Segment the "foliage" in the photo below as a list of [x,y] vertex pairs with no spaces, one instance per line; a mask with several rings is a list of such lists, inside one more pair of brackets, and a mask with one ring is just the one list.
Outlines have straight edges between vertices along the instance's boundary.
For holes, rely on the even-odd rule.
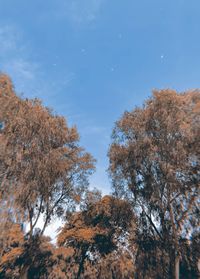
[[[101,278],[109,274],[104,270],[107,270],[109,265],[109,261],[111,261],[113,265],[113,273],[117,265],[118,269],[120,269],[120,264],[123,269],[123,260],[127,257],[127,261],[131,261],[131,269],[128,268],[127,274],[134,271],[134,233],[136,225],[134,215],[130,206],[127,202],[115,198],[110,196],[105,196],[99,201],[88,206],[87,210],[75,213],[67,223],[58,236],[58,242],[59,246],[72,247],[74,250],[73,260],[75,265],[78,265],[77,272],[77,278],[85,278],[86,274],[92,270],[93,275],[104,271],[106,275],[101,274]],[[110,277],[105,277],[106,278],[112,278]]]
[[131,112],[125,112],[123,116],[116,124],[113,134],[113,142],[110,148],[109,154],[110,160],[110,171],[113,181],[114,191],[117,196],[126,198],[131,204],[140,217],[141,228],[144,233],[148,229],[149,237],[154,236],[155,239],[159,238],[161,242],[166,242],[171,245],[171,248],[174,252],[176,260],[181,258],[180,243],[180,239],[185,236],[189,235],[191,231],[197,229],[199,225],[199,207],[198,207],[200,183],[200,156],[199,152],[200,104],[200,95],[199,91],[195,91],[179,94],[172,90],[154,91],[153,97],[146,101],[143,108],[137,108]]
[[62,217],[64,210],[68,207],[72,208],[80,199],[87,187],[88,182],[87,178],[93,169],[94,159],[78,145],[79,136],[75,127],[69,128],[64,118],[53,114],[51,110],[42,106],[41,102],[36,99],[32,100],[19,98],[14,91],[11,82],[7,76],[0,75],[0,122],[4,124],[0,136],[0,144],[2,151],[0,155],[0,190],[3,203],[7,203],[7,207],[19,222],[19,216],[24,221],[28,221],[30,225],[30,234],[31,236],[40,216],[43,215],[44,219],[44,225],[41,233],[43,233],[46,227],[54,216]]
[[[113,184],[114,196],[103,196],[98,189],[88,190],[88,177],[94,169],[94,158],[79,145],[79,137],[76,127],[70,128],[63,117],[58,116],[49,109],[43,106],[40,100],[36,99],[31,100],[20,97],[15,93],[12,83],[6,75],[0,74],[0,278],[5,279],[125,279],[165,279],[178,278],[189,279],[199,278],[199,265],[200,261],[199,246],[199,206],[200,170],[200,91],[191,91],[180,94],[172,90],[155,91],[152,97],[147,100],[142,108],[137,108],[130,112],[126,112],[116,124],[113,133],[113,140],[109,151],[110,165],[109,169]],[[55,218],[61,218],[65,222],[57,237],[57,244],[53,245],[49,237],[44,236],[45,229]],[[43,225],[41,229],[36,227],[43,216]],[[23,224],[29,224],[28,233]]]

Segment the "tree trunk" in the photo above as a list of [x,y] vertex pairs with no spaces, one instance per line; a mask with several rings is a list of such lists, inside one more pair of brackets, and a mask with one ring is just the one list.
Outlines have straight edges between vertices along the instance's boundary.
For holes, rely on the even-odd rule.
[[28,267],[26,266],[24,266],[21,271],[20,276],[21,279],[27,279],[28,277]]
[[81,274],[84,270],[84,263],[87,256],[86,257],[86,253],[85,249],[82,253],[82,256],[80,260],[78,273],[77,274],[77,279],[80,279]]
[[175,221],[175,219],[171,203],[170,204],[171,198],[171,196],[169,190],[168,193],[168,199],[169,203],[168,204],[170,217],[171,221],[173,236],[173,238],[175,246],[175,250],[174,257],[175,255],[174,270],[174,277],[175,279],[179,279],[179,264],[180,260],[179,249],[179,241],[178,232],[176,228]]
[[180,276],[179,272],[180,274],[180,258],[181,257],[177,256],[175,258],[175,279],[179,279],[179,274]]

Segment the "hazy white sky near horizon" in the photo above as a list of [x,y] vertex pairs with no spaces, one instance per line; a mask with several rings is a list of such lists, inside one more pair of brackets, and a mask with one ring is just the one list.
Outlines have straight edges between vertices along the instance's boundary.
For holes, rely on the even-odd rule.
[[127,0],[123,1],[105,0],[64,0],[32,1],[20,0],[16,1],[6,0],[0,0],[0,70],[9,74],[13,81],[17,91],[27,97],[38,97],[42,99],[45,105],[52,107],[58,114],[64,115],[70,125],[76,124],[81,137],[81,143],[97,160],[97,169],[91,180],[91,185],[100,189],[105,193],[110,192],[110,184],[106,170],[108,166],[107,152],[110,142],[111,132],[115,122],[125,110],[129,110],[142,103],[150,95],[153,88],[173,88],[181,91],[186,89],[199,87],[200,61],[200,25],[199,20],[200,2],[196,0],[189,1],[179,0],[151,0]]

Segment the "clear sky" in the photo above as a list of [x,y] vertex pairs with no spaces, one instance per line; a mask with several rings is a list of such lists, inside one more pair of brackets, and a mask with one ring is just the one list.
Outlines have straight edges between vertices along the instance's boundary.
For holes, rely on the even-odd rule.
[[129,110],[142,103],[151,93],[152,89],[171,88],[183,91],[188,89],[200,87],[200,0],[194,0],[75,0],[0,0],[0,70],[10,75],[18,93],[22,93],[27,97],[38,97],[42,99],[45,105],[52,107],[57,113],[65,116],[70,125],[76,124],[81,137],[81,143],[97,160],[97,170],[91,179],[91,185],[101,189],[104,193],[110,191],[109,181],[106,172],[108,165],[107,153],[110,141],[111,132],[115,122],[125,110]]

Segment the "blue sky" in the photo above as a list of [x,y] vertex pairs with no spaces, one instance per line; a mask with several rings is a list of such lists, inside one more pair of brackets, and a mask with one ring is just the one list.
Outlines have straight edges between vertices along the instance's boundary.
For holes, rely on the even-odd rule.
[[115,122],[125,110],[129,110],[142,103],[151,93],[152,89],[171,88],[182,91],[200,87],[200,24],[199,20],[200,0],[164,0],[125,0],[121,1],[107,0],[28,0],[0,0],[0,70],[10,75],[18,93],[22,93],[27,97],[38,97],[42,99],[45,105],[52,107],[57,113],[65,116],[70,125],[76,124],[81,137],[81,143],[97,160],[97,169],[91,180],[91,185],[101,189],[105,193],[110,191],[110,186],[106,171],[108,164],[107,153],[110,141],[111,132]]

